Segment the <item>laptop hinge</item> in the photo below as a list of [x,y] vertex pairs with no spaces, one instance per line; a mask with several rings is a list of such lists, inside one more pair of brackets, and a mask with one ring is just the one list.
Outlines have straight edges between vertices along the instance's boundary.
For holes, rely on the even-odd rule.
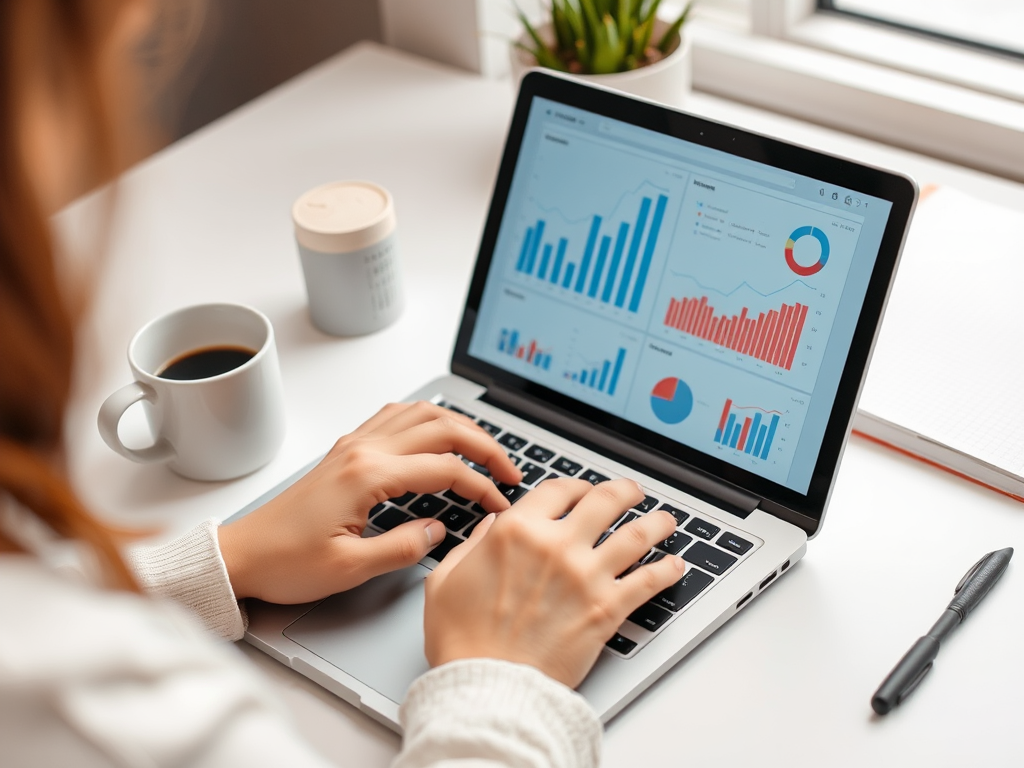
[[707,475],[619,435],[613,435],[520,393],[506,389],[496,384],[491,384],[480,399],[538,423],[548,429],[653,477],[742,518],[746,518],[761,503],[758,497]]

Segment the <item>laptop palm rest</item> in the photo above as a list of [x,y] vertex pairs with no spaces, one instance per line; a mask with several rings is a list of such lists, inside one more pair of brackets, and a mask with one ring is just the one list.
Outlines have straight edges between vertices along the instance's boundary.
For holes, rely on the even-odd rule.
[[330,597],[288,626],[283,635],[396,703],[403,701],[409,687],[415,679],[429,669],[423,650],[423,580],[431,572],[420,564],[375,578],[356,588]]

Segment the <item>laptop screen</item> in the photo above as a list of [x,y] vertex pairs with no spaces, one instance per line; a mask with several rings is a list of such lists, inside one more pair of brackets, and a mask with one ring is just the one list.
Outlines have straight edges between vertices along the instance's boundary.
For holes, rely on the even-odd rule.
[[677,136],[537,95],[530,98],[510,175],[468,345],[468,356],[801,495],[810,488],[892,207],[890,200],[842,185],[839,180],[800,173],[702,143]]

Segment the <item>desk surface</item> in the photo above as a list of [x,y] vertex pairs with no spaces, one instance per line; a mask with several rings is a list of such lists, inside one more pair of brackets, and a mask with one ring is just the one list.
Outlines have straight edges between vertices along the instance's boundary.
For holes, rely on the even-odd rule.
[[[159,524],[170,535],[210,516],[223,518],[326,448],[386,402],[445,372],[513,100],[510,83],[482,79],[370,45],[361,44],[156,155],[128,174],[120,188],[112,247],[82,342],[81,371],[69,421],[72,473],[88,503],[112,519],[135,525]],[[934,670],[909,703],[882,720],[872,716],[868,698],[892,665],[938,616],[963,572],[985,551],[1024,544],[1024,506],[854,438],[847,451],[823,532],[789,574],[628,707],[606,730],[605,765],[677,763],[729,765],[1003,765],[1021,761],[1019,722],[1024,711],[1022,564],[1014,563],[991,596],[944,648]],[[235,482],[207,484],[183,480],[163,468],[134,465],[113,454],[100,440],[94,418],[104,396],[130,379],[124,352],[133,332],[148,319],[178,306],[213,300],[243,301],[265,311],[276,328],[289,412],[289,432],[280,455],[263,470]],[[393,191],[410,297],[406,313],[392,328],[365,338],[336,340],[311,327],[289,217],[291,201],[315,184],[342,178],[370,178]],[[921,181],[953,184],[983,197],[1024,207],[1022,186],[696,93],[692,111],[911,173]],[[398,737],[310,682],[243,645],[242,649],[280,693],[304,733],[340,765],[385,766],[399,747]],[[85,199],[61,214],[57,223],[79,246],[88,241],[86,221],[97,201]],[[138,422],[125,425],[129,437],[145,442]]]

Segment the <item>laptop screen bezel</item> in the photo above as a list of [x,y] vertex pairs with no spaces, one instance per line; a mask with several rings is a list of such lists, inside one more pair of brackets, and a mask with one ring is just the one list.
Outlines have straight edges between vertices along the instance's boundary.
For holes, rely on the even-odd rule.
[[[815,534],[824,514],[850,426],[864,374],[917,196],[917,188],[910,178],[741,129],[539,71],[532,71],[523,79],[501,161],[452,358],[451,371],[486,387],[498,386],[580,420],[615,439],[623,439],[759,498],[760,507]],[[808,490],[803,494],[642,427],[471,356],[469,348],[513,178],[532,103],[536,96],[740,157],[888,201],[892,204],[870,280]]]

